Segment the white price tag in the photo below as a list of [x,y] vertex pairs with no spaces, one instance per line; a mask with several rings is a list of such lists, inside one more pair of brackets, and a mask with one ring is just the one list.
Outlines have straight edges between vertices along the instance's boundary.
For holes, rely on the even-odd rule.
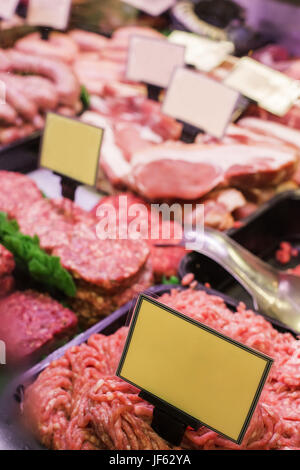
[[153,16],[158,16],[160,15],[173,6],[176,2],[176,0],[122,0],[123,2],[128,4]]
[[19,1],[20,0],[0,0],[0,18],[6,19],[10,19],[14,14],[18,5]]
[[27,17],[27,23],[31,25],[38,26],[46,26],[61,30],[66,29],[68,24],[72,2],[72,0],[29,0],[28,10]]
[[198,69],[205,72],[209,72],[219,65],[225,60],[227,56],[233,53],[235,48],[233,43],[229,41],[217,41],[194,34],[181,31],[175,31],[170,34],[168,38],[170,42],[186,46],[186,55],[185,57],[186,63],[193,65]]
[[198,72],[184,68],[177,68],[170,84],[163,103],[162,110],[165,114],[198,128],[217,138],[222,138],[230,121],[240,95],[238,92],[216,81],[205,76]]
[[299,82],[248,57],[241,58],[237,65],[224,81],[225,84],[237,90],[245,96],[257,102],[259,106],[276,115],[281,116],[286,114],[300,96],[300,87]]
[[133,36],[130,41],[129,53],[126,76],[128,80],[136,81],[158,86],[164,88],[168,86],[172,75],[176,67],[184,65],[185,50],[184,46],[173,44],[163,39],[150,38],[145,36]]

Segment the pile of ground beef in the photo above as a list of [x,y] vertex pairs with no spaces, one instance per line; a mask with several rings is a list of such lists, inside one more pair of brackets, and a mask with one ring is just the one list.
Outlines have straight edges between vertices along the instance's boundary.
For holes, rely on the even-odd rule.
[[[114,375],[122,352],[128,329],[122,328],[111,336],[93,335],[86,344],[70,348],[63,357],[51,364],[25,392],[24,408],[24,420],[42,444],[51,449],[70,449],[74,450],[103,449],[133,450],[140,449],[168,449],[172,447],[155,433],[151,427],[153,407],[138,396],[138,390]],[[162,296],[160,301],[205,324],[249,346],[267,354],[275,359],[269,378],[241,446],[237,445],[202,426],[198,431],[187,429],[180,447],[186,449],[300,449],[300,343],[289,333],[283,334],[274,329],[264,318],[248,310],[242,304],[235,313],[228,309],[221,298],[188,288],[182,292],[175,289],[170,293]]]

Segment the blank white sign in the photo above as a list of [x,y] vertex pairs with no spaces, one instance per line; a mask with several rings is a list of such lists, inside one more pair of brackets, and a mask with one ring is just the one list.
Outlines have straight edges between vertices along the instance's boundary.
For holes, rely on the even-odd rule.
[[27,17],[27,23],[31,25],[46,26],[61,30],[66,29],[68,24],[72,0],[30,0],[29,3]]
[[0,0],[0,18],[6,19],[10,19],[14,14],[16,9],[19,2],[19,0]]
[[230,121],[240,95],[237,91],[223,85],[218,82],[190,69],[182,68],[177,68],[173,76],[163,103],[162,110],[165,114],[194,126],[217,138],[222,138]]
[[173,73],[176,67],[185,65],[185,47],[181,45],[173,44],[163,39],[151,38],[144,36],[133,36],[130,40],[130,44],[126,75],[128,80],[143,82],[165,88],[168,86]]

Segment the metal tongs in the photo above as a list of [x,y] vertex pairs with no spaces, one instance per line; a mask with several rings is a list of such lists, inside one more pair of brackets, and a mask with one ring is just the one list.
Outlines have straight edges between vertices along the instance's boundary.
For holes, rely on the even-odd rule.
[[219,264],[231,274],[247,291],[253,298],[254,306],[256,310],[285,324],[295,331],[300,333],[300,277],[276,269],[258,258],[222,232],[206,228],[203,233],[198,234],[194,231],[185,232],[179,245],[189,249],[192,245],[192,249],[212,259]]

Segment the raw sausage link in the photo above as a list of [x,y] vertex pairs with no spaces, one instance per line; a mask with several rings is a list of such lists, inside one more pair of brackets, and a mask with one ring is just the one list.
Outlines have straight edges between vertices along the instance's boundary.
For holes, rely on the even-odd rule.
[[0,107],[0,122],[2,122],[6,124],[16,124],[18,116],[14,108],[8,104],[1,104]]
[[6,71],[8,70],[10,66],[10,62],[5,51],[4,50],[0,50],[0,70],[2,71]]
[[13,126],[1,129],[0,130],[0,143],[5,144],[3,145],[8,144],[13,142],[16,140],[21,139],[33,133],[35,129],[33,125],[29,124],[26,124],[21,127],[13,127]]
[[33,33],[17,41],[15,46],[17,50],[30,55],[39,56],[57,60],[57,59],[67,63],[72,63],[79,51],[76,43],[70,36],[60,33],[52,33],[47,41],[42,40],[39,33]]
[[11,86],[15,88],[20,92],[25,95],[28,100],[32,100],[39,109],[47,110],[51,109],[52,110],[56,108],[58,104],[58,94],[56,90],[54,85],[48,80],[42,77],[34,76],[27,76],[23,77],[16,75],[6,75],[6,80],[7,86]]
[[69,33],[69,35],[76,43],[79,47],[80,51],[89,52],[100,52],[105,47],[106,47],[109,41],[107,38],[98,34],[90,32],[78,30],[74,30]]
[[31,121],[34,117],[37,114],[38,110],[34,102],[27,98],[22,91],[21,92],[15,83],[14,77],[10,76],[5,73],[0,73],[0,80],[5,83],[6,87],[6,98],[8,103],[23,117],[27,120]]
[[10,50],[8,56],[11,61],[11,71],[20,72],[25,72],[37,75],[42,75],[51,80],[55,84],[61,103],[68,105],[73,105],[78,100],[80,93],[80,86],[78,81],[71,69],[65,64],[61,62],[46,58],[26,55],[14,50]]
[[31,98],[40,109],[51,110],[56,108],[58,104],[58,94],[56,90],[54,85],[48,80],[42,77],[34,76],[22,77],[20,84],[22,84],[25,93],[28,98]]

